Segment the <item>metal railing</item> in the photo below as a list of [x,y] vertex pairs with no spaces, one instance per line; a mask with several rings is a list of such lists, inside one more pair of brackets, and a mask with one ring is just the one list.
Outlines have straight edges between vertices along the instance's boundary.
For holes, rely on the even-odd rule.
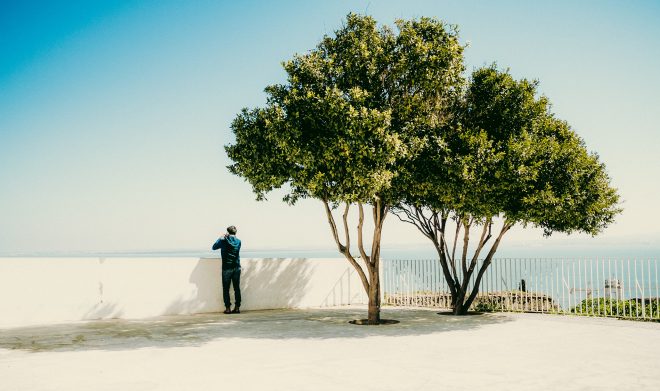
[[[519,259],[505,258],[494,260],[484,275],[480,285],[480,291],[471,308],[477,311],[514,311],[548,313],[564,313],[580,315],[624,318],[646,320],[660,320],[660,286],[658,260],[584,259]],[[451,308],[451,296],[438,259],[418,260],[383,260],[382,271],[383,304],[388,305]],[[473,287],[476,271],[471,278],[469,290]]]

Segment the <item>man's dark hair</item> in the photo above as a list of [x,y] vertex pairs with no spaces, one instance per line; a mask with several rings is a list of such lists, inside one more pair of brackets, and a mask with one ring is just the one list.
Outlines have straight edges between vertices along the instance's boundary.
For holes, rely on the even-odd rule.
[[235,235],[237,231],[236,227],[232,225],[227,228],[227,232],[232,235]]

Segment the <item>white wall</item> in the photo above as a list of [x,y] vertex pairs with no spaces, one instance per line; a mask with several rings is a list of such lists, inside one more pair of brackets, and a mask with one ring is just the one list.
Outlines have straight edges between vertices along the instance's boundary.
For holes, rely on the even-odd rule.
[[[7,327],[91,319],[122,318],[138,318],[165,315],[217,312],[223,310],[221,283],[221,261],[214,258],[0,258],[0,327]],[[242,310],[318,307],[366,303],[366,297],[360,281],[351,265],[345,259],[242,259],[241,289],[242,293]]]

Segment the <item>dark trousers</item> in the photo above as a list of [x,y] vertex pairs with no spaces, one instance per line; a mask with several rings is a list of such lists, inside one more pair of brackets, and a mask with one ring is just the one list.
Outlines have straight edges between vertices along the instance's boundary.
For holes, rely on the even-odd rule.
[[240,280],[241,268],[239,265],[238,267],[228,268],[223,268],[222,273],[222,280],[223,298],[225,307],[229,308],[231,303],[229,290],[230,288],[230,284],[233,284],[234,292],[235,306],[240,308],[241,301]]

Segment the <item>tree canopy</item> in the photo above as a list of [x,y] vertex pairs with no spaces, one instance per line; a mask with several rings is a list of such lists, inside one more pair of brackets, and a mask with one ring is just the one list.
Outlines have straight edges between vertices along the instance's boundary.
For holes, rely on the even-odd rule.
[[479,69],[473,73],[465,92],[459,113],[449,125],[440,128],[436,137],[425,145],[425,151],[418,155],[413,167],[424,167],[415,172],[414,182],[419,186],[409,187],[407,202],[470,217],[480,220],[500,216],[513,223],[529,224],[543,228],[547,236],[556,231],[570,233],[576,231],[597,234],[613,221],[616,214],[620,212],[616,190],[610,186],[605,167],[595,153],[588,153],[584,142],[565,121],[558,119],[551,111],[548,99],[543,96],[537,97],[537,83],[526,80],[517,81],[509,74],[492,66]]
[[228,155],[235,162],[229,168],[231,172],[248,179],[260,199],[272,189],[288,184],[291,188],[286,200],[292,203],[303,196],[338,202],[372,202],[376,196],[383,200],[397,199],[402,192],[392,187],[402,162],[417,153],[423,143],[425,129],[446,121],[452,114],[449,103],[457,98],[462,80],[462,47],[458,42],[455,30],[434,19],[424,18],[412,21],[397,21],[398,34],[387,27],[378,28],[372,17],[349,14],[345,26],[332,37],[325,37],[315,49],[283,63],[289,79],[285,85],[273,85],[266,88],[268,98],[266,107],[243,111],[232,124],[237,143],[226,147]]

